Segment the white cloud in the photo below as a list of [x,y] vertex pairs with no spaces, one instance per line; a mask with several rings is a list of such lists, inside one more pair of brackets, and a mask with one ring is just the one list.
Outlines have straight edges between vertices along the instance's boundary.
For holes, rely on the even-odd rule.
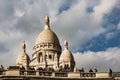
[[19,17],[22,17],[24,14],[25,13],[18,10],[16,10],[15,15]]
[[[65,39],[67,39],[71,44],[71,49],[73,50],[77,50],[79,46],[89,40],[93,37],[97,36],[101,33],[105,31],[105,29],[101,27],[102,25],[104,15],[110,12],[115,5],[117,1],[118,0],[111,0],[113,1],[105,0],[101,0],[99,1],[100,3],[93,6],[93,11],[92,13],[88,13],[86,10],[89,5],[88,0],[80,0],[79,2],[72,6],[69,10],[65,11],[59,15],[55,16],[55,21],[53,23],[53,28],[58,28],[54,30],[58,33],[59,37],[60,35],[61,42],[62,44]],[[61,33],[65,35],[63,35],[61,37]]]
[[[94,7],[94,13],[92,14],[93,16],[92,16],[95,22],[99,23],[98,22],[101,22],[102,19],[105,14],[109,13],[113,7],[116,5],[117,0],[111,0],[110,2],[109,0],[102,0],[100,1],[100,4]],[[97,21],[99,21],[97,22]]]
[[118,25],[117,24],[117,29],[120,30],[120,21]]
[[90,67],[91,68],[94,70],[96,67],[98,70],[99,71],[109,71],[110,67],[113,71],[120,71],[119,69],[120,65],[120,61],[119,60],[120,56],[119,53],[120,55],[119,51],[120,53],[120,48],[116,47],[112,48],[110,48],[105,51],[95,52],[89,51],[82,53],[76,52],[78,53],[73,54],[74,56],[74,58],[76,62],[77,67],[79,68],[83,68],[83,67],[87,70],[85,71],[89,71]]

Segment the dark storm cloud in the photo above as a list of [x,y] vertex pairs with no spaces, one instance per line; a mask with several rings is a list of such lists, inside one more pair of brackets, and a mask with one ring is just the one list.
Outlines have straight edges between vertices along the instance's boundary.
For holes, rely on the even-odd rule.
[[[36,19],[39,17],[35,17],[31,18],[30,16],[23,16],[18,22],[15,26],[16,29],[20,30],[20,31],[25,33],[28,34],[32,33],[32,34],[36,32],[38,32],[43,29],[40,28],[44,25],[39,23],[41,23],[39,19]],[[40,27],[40,25],[41,25],[41,26]]]
[[12,19],[12,18],[14,15],[14,4],[12,0],[11,1],[5,0],[0,0],[0,23],[4,22],[4,21]]

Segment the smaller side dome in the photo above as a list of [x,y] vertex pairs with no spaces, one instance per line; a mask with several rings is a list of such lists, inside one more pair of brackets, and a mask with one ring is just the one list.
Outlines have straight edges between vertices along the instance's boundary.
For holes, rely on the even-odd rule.
[[64,50],[61,55],[60,57],[60,61],[74,61],[74,58],[72,54],[68,49],[68,41],[65,40],[64,43]]
[[23,42],[22,47],[22,51],[18,57],[16,61],[16,65],[20,67],[24,67],[26,69],[29,65],[30,59],[27,53],[26,52],[26,46],[25,42]]
[[59,63],[60,67],[59,65],[60,69],[62,69],[68,71],[73,71],[74,69],[75,63],[74,58],[72,54],[68,49],[68,41],[65,40],[64,43],[64,50],[61,55],[60,58],[59,62],[60,64]]
[[60,61],[74,61],[74,59],[72,53],[68,50],[64,50],[61,55],[60,57]]

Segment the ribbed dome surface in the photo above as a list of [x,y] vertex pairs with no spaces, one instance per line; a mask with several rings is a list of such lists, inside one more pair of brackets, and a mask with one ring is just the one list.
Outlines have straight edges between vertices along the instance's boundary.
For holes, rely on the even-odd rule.
[[36,45],[40,43],[48,42],[51,43],[59,44],[59,42],[58,38],[55,33],[48,28],[45,28],[38,36],[36,39],[35,44]]

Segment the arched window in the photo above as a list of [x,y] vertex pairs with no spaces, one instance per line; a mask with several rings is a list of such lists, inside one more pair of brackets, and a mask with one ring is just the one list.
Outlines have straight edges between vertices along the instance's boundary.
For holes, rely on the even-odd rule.
[[49,55],[49,59],[52,59],[52,55]]
[[66,69],[67,68],[66,63],[64,67]]
[[69,68],[69,65],[67,63],[66,67]]
[[39,53],[40,57],[40,62],[44,61],[42,59],[42,53]]
[[42,52],[38,53],[37,58],[37,60],[39,63],[42,62],[42,53],[40,53]]
[[69,68],[69,65],[67,64],[65,64],[65,69]]
[[40,64],[40,54],[38,52],[37,58],[37,60]]

